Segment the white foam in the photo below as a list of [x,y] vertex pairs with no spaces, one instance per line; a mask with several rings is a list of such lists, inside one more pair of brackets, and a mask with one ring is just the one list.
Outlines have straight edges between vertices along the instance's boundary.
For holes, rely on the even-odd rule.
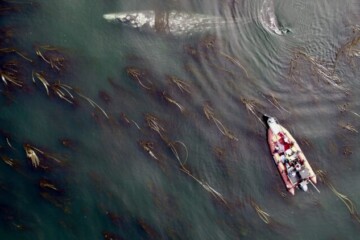
[[271,32],[273,32],[279,35],[283,35],[283,33],[280,29],[278,23],[275,13],[274,4],[273,0],[264,0],[264,1],[261,8],[259,16],[260,20],[260,21],[265,28],[266,29]]

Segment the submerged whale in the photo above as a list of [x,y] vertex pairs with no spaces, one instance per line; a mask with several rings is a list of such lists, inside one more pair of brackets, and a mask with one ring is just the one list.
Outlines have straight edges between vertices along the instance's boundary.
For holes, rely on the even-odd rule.
[[110,22],[118,22],[130,27],[142,30],[147,30],[151,31],[169,33],[175,35],[190,35],[196,32],[200,32],[207,31],[217,26],[231,23],[244,22],[243,18],[233,21],[226,21],[224,18],[215,16],[201,14],[181,12],[173,10],[171,11],[163,11],[145,10],[147,11],[129,12],[124,12],[104,14],[103,17]]

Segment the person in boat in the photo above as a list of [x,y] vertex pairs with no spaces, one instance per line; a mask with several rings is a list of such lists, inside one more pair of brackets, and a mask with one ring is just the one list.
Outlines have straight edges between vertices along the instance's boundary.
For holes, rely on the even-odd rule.
[[297,155],[293,148],[290,148],[285,151],[285,155],[286,159],[290,162],[294,162],[297,158]]
[[288,163],[288,164],[293,165],[293,163],[296,159],[296,155],[292,152],[291,153],[291,149],[289,149],[284,152],[286,153],[282,153],[280,156],[280,160],[281,160],[283,164]]
[[279,153],[280,154],[284,153],[286,150],[292,148],[294,144],[293,142],[289,140],[289,138],[284,134],[285,133],[279,132],[274,142],[275,142],[275,151]]
[[287,151],[285,150],[289,149],[293,146],[293,142],[290,141],[288,137],[284,134],[283,133],[279,133],[280,136],[279,143],[283,145],[284,147],[284,151]]

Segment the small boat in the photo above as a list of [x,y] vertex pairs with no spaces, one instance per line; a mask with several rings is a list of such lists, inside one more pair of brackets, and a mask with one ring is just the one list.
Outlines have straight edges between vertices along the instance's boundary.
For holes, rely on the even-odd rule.
[[274,117],[264,116],[266,120],[268,127],[268,142],[270,150],[276,165],[288,191],[293,195],[295,195],[295,188],[299,188],[306,192],[308,189],[308,182],[319,192],[315,185],[317,182],[316,176],[314,172],[298,144],[288,130],[278,123],[278,122]]

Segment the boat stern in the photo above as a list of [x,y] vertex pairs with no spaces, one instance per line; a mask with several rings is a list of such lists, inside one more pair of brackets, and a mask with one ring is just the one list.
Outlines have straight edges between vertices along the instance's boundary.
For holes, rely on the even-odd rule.
[[310,179],[312,182],[312,183],[316,184],[317,183],[317,179],[315,174],[314,176],[310,177]]

